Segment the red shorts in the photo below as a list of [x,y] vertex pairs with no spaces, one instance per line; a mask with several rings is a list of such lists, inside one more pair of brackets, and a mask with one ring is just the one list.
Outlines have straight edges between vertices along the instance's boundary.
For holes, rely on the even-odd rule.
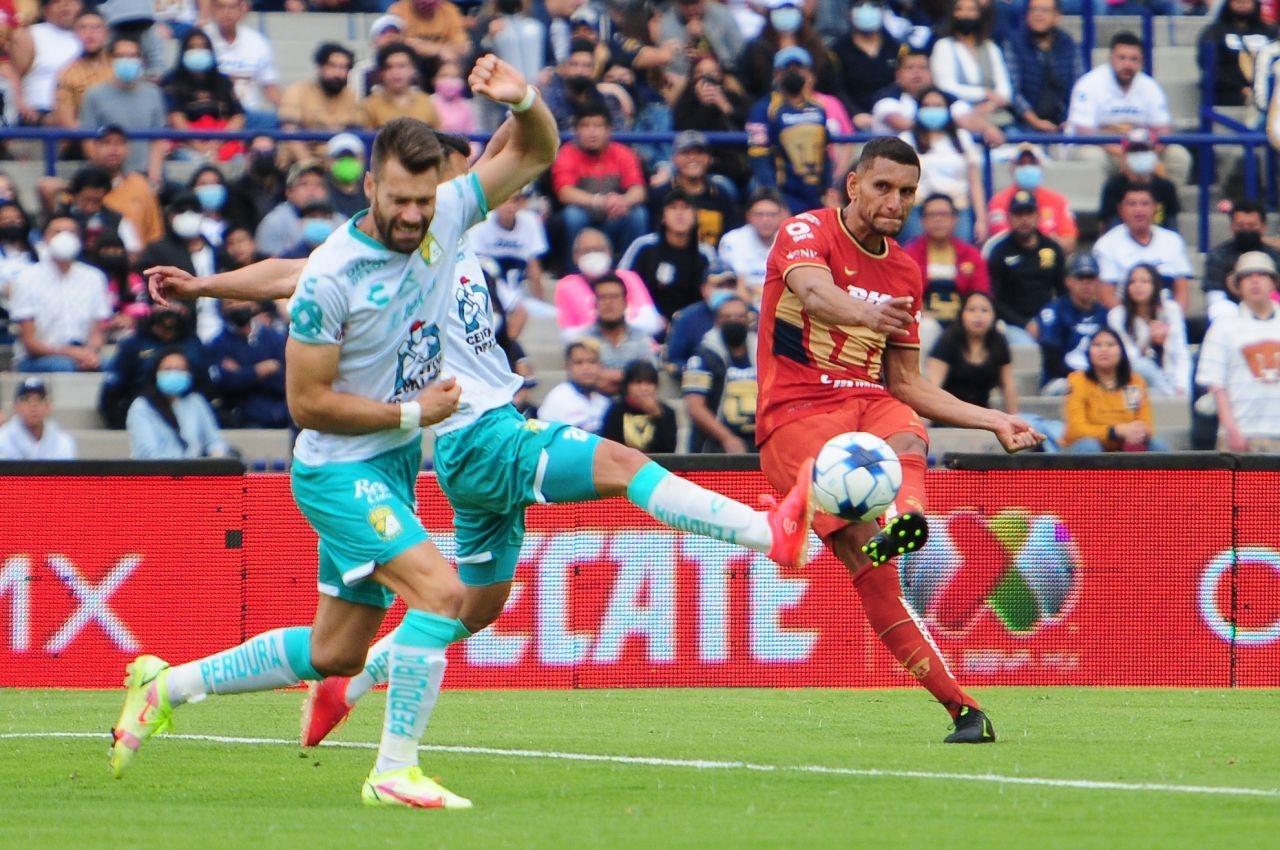
[[[784,494],[794,485],[798,469],[805,460],[816,456],[827,441],[838,434],[854,431],[870,433],[887,440],[893,435],[903,433],[913,434],[928,444],[927,430],[918,415],[907,405],[889,396],[851,399],[838,409],[795,420],[773,431],[762,446],[760,455],[761,469],[772,486]],[[850,522],[819,512],[814,515],[812,527],[824,541]]]

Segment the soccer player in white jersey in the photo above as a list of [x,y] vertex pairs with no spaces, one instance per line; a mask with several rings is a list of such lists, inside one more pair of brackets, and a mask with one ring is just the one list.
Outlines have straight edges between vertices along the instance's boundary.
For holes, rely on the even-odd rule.
[[285,385],[291,413],[302,430],[291,475],[295,501],[319,535],[319,600],[313,626],[274,630],[207,658],[173,667],[153,656],[141,656],[129,666],[125,704],[113,734],[110,765],[119,778],[148,738],[171,726],[173,708],[209,695],[261,691],[363,670],[368,650],[396,594],[408,609],[390,644],[390,693],[376,762],[360,793],[365,804],[430,808],[469,808],[471,803],[421,773],[417,749],[440,691],[448,643],[470,633],[462,623],[463,589],[457,574],[439,553],[416,516],[414,486],[421,463],[421,427],[441,422],[458,410],[459,384],[440,377],[442,324],[455,302],[452,289],[457,242],[468,227],[484,216],[490,199],[505,199],[552,163],[559,141],[553,116],[518,71],[488,55],[477,61],[469,79],[472,90],[512,109],[514,116],[505,148],[465,179],[439,185],[443,155],[434,131],[413,119],[395,119],[378,132],[365,187],[371,206],[329,237],[306,262],[292,303]]
[[[508,598],[524,532],[524,508],[536,502],[564,503],[623,496],[669,526],[747,546],[788,567],[806,564],[810,514],[810,465],[803,466],[790,493],[768,512],[759,512],[679,478],[632,449],[563,424],[522,419],[510,402],[521,383],[493,342],[492,313],[486,302],[477,326],[474,312],[459,307],[444,326],[444,373],[455,375],[462,390],[459,412],[435,427],[435,464],[440,484],[455,511],[459,572],[465,588],[459,617],[470,635],[498,618]],[[271,260],[204,279],[170,267],[147,270],[153,294],[160,301],[170,297],[288,297],[298,284],[297,260]],[[389,641],[385,638],[371,649],[364,669],[355,677],[330,677],[310,691],[303,715],[302,742],[313,746],[345,719],[355,701],[375,684],[387,681]],[[455,283],[458,293],[481,297],[482,273],[474,253],[465,243],[459,244]],[[494,488],[493,469],[515,470],[508,487]],[[491,143],[485,158],[501,148],[507,128],[504,124]],[[458,150],[452,158],[460,174],[466,171],[466,155]]]

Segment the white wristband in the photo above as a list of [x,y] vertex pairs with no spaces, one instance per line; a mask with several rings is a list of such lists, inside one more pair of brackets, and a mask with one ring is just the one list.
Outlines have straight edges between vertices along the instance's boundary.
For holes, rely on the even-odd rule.
[[400,430],[411,430],[420,427],[421,421],[421,406],[419,402],[414,401],[399,404],[400,420]]
[[510,110],[514,113],[522,113],[531,109],[535,102],[537,97],[537,89],[532,85],[528,85],[524,96],[521,101],[515,104],[509,104]]

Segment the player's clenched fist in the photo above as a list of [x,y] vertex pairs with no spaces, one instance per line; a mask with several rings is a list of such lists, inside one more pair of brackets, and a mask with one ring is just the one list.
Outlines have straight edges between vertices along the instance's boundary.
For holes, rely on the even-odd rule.
[[854,302],[863,305],[863,320],[859,323],[879,333],[903,335],[908,333],[909,326],[915,322],[915,316],[911,311],[913,300],[906,296],[900,296],[879,303],[865,302]]
[[1031,427],[1028,423],[1018,417],[1003,413],[1001,422],[992,430],[1006,452],[1010,454],[1035,447],[1045,440],[1045,436]]
[[455,378],[449,377],[429,384],[419,395],[417,401],[421,406],[420,424],[425,427],[444,421],[458,409],[461,390]]
[[469,86],[473,92],[483,95],[501,104],[510,105],[519,104],[524,98],[528,89],[528,83],[524,77],[516,68],[495,56],[489,53],[476,61],[468,79]]

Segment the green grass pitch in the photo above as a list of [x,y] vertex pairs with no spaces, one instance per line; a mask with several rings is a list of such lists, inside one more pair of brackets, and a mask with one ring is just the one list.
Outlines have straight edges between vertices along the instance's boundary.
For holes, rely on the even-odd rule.
[[1070,848],[1280,848],[1280,730],[1277,691],[1005,688],[980,693],[1001,737],[994,746],[945,746],[946,715],[919,690],[688,690],[445,692],[435,714],[422,761],[425,770],[477,803],[471,812],[418,812],[364,808],[358,797],[381,725],[382,694],[369,696],[329,746],[303,751],[296,743],[301,691],[212,699],[177,711],[175,735],[153,739],[121,782],[110,778],[106,764],[108,730],[118,714],[121,692],[0,690],[0,848],[174,848],[178,850],[421,848],[425,850],[512,848],[924,848],[931,850]]

